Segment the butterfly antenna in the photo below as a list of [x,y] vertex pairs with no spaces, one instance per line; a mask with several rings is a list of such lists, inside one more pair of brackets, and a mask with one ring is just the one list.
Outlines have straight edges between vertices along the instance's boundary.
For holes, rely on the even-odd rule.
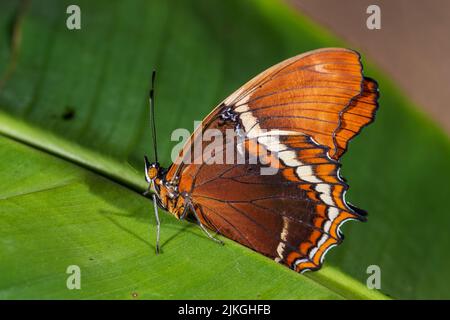
[[158,162],[157,147],[156,127],[155,122],[155,113],[154,108],[155,110],[154,103],[155,99],[154,94],[154,86],[156,74],[155,70],[152,72],[151,87],[149,94],[150,112],[150,121],[152,132],[152,137],[154,150],[155,162]]

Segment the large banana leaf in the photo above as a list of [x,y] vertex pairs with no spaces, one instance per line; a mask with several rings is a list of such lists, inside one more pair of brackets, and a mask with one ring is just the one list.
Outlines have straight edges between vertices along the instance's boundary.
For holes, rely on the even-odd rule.
[[[378,292],[365,288],[367,266],[375,264],[381,267],[382,293],[399,298],[441,298],[450,296],[448,288],[450,259],[446,251],[450,236],[447,232],[450,220],[444,199],[449,194],[450,150],[448,138],[403,97],[386,77],[369,64],[366,74],[378,80],[381,92],[380,109],[377,121],[352,143],[344,161],[343,174],[352,186],[347,198],[370,212],[368,224],[350,223],[343,228],[347,236],[344,244],[330,253],[324,269],[315,273],[299,275],[231,241],[222,248],[205,238],[195,226],[164,215],[162,232],[163,254],[154,256],[154,222],[150,202],[139,194],[145,187],[142,175],[142,155],[150,149],[146,98],[151,70],[157,68],[157,121],[160,156],[164,165],[169,165],[171,149],[170,134],[176,128],[193,128],[193,120],[200,120],[215,104],[256,73],[285,58],[314,48],[345,45],[322,29],[277,1],[47,1],[9,1],[0,3],[0,109],[0,173],[3,183],[0,188],[0,298],[384,298]],[[82,30],[68,30],[65,23],[68,4],[78,4],[81,9]],[[82,275],[82,290],[67,290],[68,265],[79,265]]]
[[[193,224],[178,221],[168,215],[162,216],[163,231],[162,244],[163,254],[155,256],[154,237],[154,224],[148,200],[124,187],[87,170],[15,141],[0,137],[0,171],[7,184],[3,184],[0,189],[1,243],[0,298],[151,298],[156,299],[233,298],[283,298],[288,299],[303,298],[332,299],[381,297],[375,292],[370,292],[362,285],[331,269],[327,273],[340,281],[336,284],[323,284],[299,275],[257,254],[228,240],[223,248],[206,238]],[[66,281],[72,273],[66,274],[68,267],[74,265],[80,268],[80,290],[67,290]]]

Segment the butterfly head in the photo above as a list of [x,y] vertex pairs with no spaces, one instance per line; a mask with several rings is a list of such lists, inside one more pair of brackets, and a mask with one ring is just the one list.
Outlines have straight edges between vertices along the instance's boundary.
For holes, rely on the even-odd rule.
[[144,156],[145,166],[145,177],[147,182],[150,183],[156,179],[159,176],[160,170],[161,169],[159,163],[157,162],[150,163],[147,157],[148,156]]

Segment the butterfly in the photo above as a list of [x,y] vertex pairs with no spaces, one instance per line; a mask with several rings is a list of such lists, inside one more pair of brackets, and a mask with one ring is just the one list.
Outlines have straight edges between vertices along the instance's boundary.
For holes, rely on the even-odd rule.
[[[346,201],[345,196],[348,186],[340,174],[340,159],[347,149],[348,142],[360,132],[362,128],[373,122],[378,105],[378,86],[375,80],[364,76],[359,54],[355,51],[342,48],[325,48],[304,53],[283,61],[256,76],[224,100],[204,119],[181,149],[176,161],[166,170],[159,165],[156,153],[156,131],[154,121],[152,130],[155,150],[155,161],[151,163],[145,156],[145,176],[149,186],[147,192],[152,194],[157,222],[157,252],[159,252],[159,228],[158,207],[168,211],[179,219],[193,216],[208,237],[222,244],[212,232],[216,232],[299,272],[319,269],[329,249],[341,243],[343,238],[340,228],[344,222],[351,220],[366,221],[366,212]],[[261,160],[219,163],[195,156],[194,145],[207,146],[201,136],[208,130],[215,130],[222,133],[232,130],[240,140],[231,139],[212,153],[215,157],[224,152],[228,146],[238,154],[245,153],[244,161],[253,156]],[[151,114],[154,120],[154,91],[153,86],[150,95]],[[271,174],[262,174],[262,168],[277,169]]]

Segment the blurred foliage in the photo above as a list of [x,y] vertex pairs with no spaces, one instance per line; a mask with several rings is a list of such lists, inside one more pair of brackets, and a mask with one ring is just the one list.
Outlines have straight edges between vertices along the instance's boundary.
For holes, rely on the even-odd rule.
[[[163,254],[157,257],[153,254],[154,224],[150,202],[129,189],[140,191],[145,187],[142,175],[142,155],[150,152],[147,98],[151,69],[157,69],[157,122],[160,156],[164,165],[170,165],[171,131],[180,127],[192,129],[194,120],[201,120],[216,104],[255,74],[288,57],[316,48],[346,45],[303,16],[297,14],[280,2],[270,0],[234,1],[44,1],[3,1],[0,5],[0,130],[1,134],[0,173],[4,183],[0,188],[0,298],[52,298],[56,297],[131,298],[134,291],[142,298],[382,298],[376,292],[368,290],[348,276],[365,283],[367,266],[377,264],[382,270],[382,292],[395,298],[449,298],[450,258],[448,254],[450,216],[443,200],[450,194],[450,145],[447,137],[402,96],[391,81],[367,61],[365,74],[379,81],[381,96],[377,120],[352,142],[343,162],[343,174],[352,186],[347,196],[350,201],[369,211],[369,223],[347,223],[343,229],[347,237],[343,244],[329,253],[323,270],[301,276],[231,241],[223,248],[204,238],[195,227],[164,215],[162,230]],[[82,291],[75,292],[65,289],[65,268],[70,264],[81,265],[85,279]],[[82,16],[82,30],[72,31],[65,27],[66,9],[69,4],[79,4]]]

